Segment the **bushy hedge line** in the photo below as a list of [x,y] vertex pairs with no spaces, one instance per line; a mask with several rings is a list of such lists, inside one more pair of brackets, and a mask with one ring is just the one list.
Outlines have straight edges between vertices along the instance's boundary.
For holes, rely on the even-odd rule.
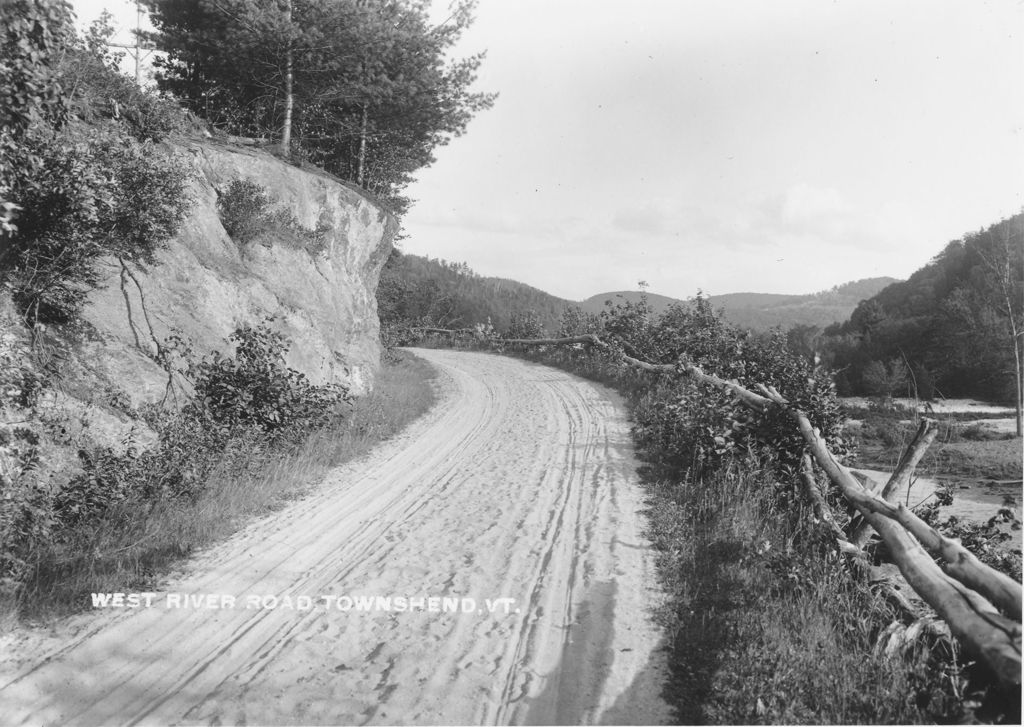
[[666,469],[679,473],[689,471],[698,477],[751,452],[770,458],[783,476],[793,475],[804,451],[805,441],[781,412],[756,413],[738,403],[731,395],[683,377],[643,373],[620,363],[616,351],[655,364],[689,363],[719,377],[752,388],[759,384],[775,387],[788,400],[805,411],[840,458],[850,449],[842,436],[843,415],[828,373],[816,370],[814,362],[791,351],[782,332],[757,335],[737,328],[723,319],[702,296],[691,305],[674,305],[656,317],[645,301],[612,305],[598,317],[572,308],[564,316],[560,335],[598,334],[613,350],[595,359],[593,352],[581,349],[555,350],[549,355],[573,359],[577,365],[603,368],[603,377],[633,393],[636,442]]

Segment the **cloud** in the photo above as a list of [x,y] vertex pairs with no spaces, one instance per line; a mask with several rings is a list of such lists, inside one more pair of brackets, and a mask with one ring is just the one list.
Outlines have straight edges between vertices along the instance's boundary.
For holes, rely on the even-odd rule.
[[781,221],[789,226],[796,227],[802,226],[829,225],[846,219],[852,213],[852,207],[843,197],[841,193],[832,188],[817,188],[800,182],[786,190],[782,196],[780,214]]
[[613,216],[611,221],[612,227],[628,232],[653,233],[665,232],[667,219],[663,211],[657,209],[649,204],[644,206],[618,210]]

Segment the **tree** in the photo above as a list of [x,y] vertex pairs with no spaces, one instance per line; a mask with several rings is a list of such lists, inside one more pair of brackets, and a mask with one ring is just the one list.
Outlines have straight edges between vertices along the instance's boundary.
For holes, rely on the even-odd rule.
[[928,374],[916,382],[919,390],[947,396],[970,396],[992,401],[1014,401],[1020,407],[1021,393],[1022,327],[1022,278],[1024,274],[1024,212],[1006,220],[948,243],[929,263],[911,275],[908,280],[895,283],[859,305],[848,322],[826,331],[822,341],[824,361],[842,372],[836,382],[842,383],[844,393],[864,393],[857,387],[869,362],[902,358],[916,379],[920,370]]
[[971,247],[982,263],[972,271],[970,284],[981,306],[992,312],[1002,333],[1005,348],[1012,349],[1014,367],[1015,409],[1016,433],[1019,438],[1024,432],[1022,413],[1024,406],[1024,371],[1021,366],[1024,359],[1024,213],[997,225],[971,240]]
[[908,370],[903,360],[894,357],[887,366],[883,361],[871,361],[864,369],[862,376],[864,385],[871,394],[884,397],[889,400],[894,393],[906,384],[908,379]]
[[397,194],[416,170],[433,162],[433,150],[463,132],[474,114],[493,105],[494,95],[469,91],[484,54],[453,61],[447,59],[448,52],[472,21],[473,1],[459,0],[446,21],[434,27],[428,20],[429,3],[418,0],[146,0],[158,31],[153,39],[167,55],[157,79],[161,88],[175,94],[193,111],[233,134],[280,137],[286,152],[292,151],[341,177],[354,181],[388,202],[400,213],[409,203]]
[[798,324],[791,327],[786,334],[788,347],[792,352],[801,356],[812,363],[815,363],[819,355],[819,344],[822,334],[822,329],[816,325]]
[[528,310],[520,312],[515,312],[511,314],[508,328],[504,334],[504,337],[510,339],[529,339],[540,338],[544,336],[545,332],[539,316],[537,312],[532,310]]
[[[0,89],[0,240],[15,231],[18,206],[10,197],[19,180],[25,180],[40,163],[40,159],[28,153],[23,141],[32,126],[41,123],[59,126],[68,118],[65,93],[58,79],[62,45],[73,24],[70,6],[67,2],[50,0],[4,0],[0,5]],[[1,264],[4,253],[0,253]]]

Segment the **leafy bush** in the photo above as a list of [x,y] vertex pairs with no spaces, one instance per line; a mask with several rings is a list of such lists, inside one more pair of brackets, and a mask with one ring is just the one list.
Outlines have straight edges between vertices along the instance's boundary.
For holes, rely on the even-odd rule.
[[177,230],[189,203],[182,161],[153,145],[184,118],[181,111],[140,89],[116,71],[116,60],[107,52],[105,42],[112,28],[101,19],[84,39],[74,34],[67,5],[18,0],[12,10],[26,13],[12,24],[1,42],[15,62],[0,64],[4,91],[12,84],[0,139],[6,216],[0,228],[0,276],[12,284],[14,298],[27,322],[65,322],[75,318],[89,290],[99,284],[98,260],[107,254],[139,262],[152,262],[156,249]]
[[234,241],[243,245],[251,242],[263,232],[267,223],[272,200],[266,188],[249,180],[237,179],[230,182],[224,192],[218,196],[217,205],[220,218],[225,229]]
[[157,500],[168,497],[195,496],[202,490],[211,471],[229,460],[235,470],[245,470],[245,461],[257,453],[277,447],[287,447],[308,432],[324,426],[341,416],[341,407],[351,399],[346,388],[336,384],[312,385],[303,374],[286,366],[284,359],[290,345],[284,335],[263,326],[241,326],[228,339],[237,346],[233,356],[216,352],[201,361],[190,361],[186,373],[192,380],[196,397],[175,416],[160,415],[149,417],[159,436],[157,445],[141,453],[131,445],[121,454],[109,448],[80,453],[83,471],[57,494],[54,506],[63,527],[71,527],[94,518],[128,499]]
[[32,430],[24,427],[0,428],[0,597],[9,591],[23,574],[28,566],[27,557],[34,547],[49,537],[52,524],[52,510],[48,488],[33,475],[39,464],[39,438]]
[[13,221],[20,207],[12,197],[12,189],[19,178],[30,174],[39,162],[23,148],[23,139],[29,128],[37,124],[60,126],[67,117],[66,99],[57,71],[62,54],[62,40],[73,26],[69,3],[44,0],[5,0],[3,7],[4,28],[0,33],[0,148],[0,241],[15,230]]
[[25,147],[40,161],[30,178],[17,179],[12,196],[22,209],[16,220],[18,229],[7,242],[8,246],[0,270],[12,283],[13,297],[28,322],[66,322],[76,317],[89,291],[101,283],[99,261],[109,255],[140,263],[152,263],[156,252],[177,230],[186,213],[189,201],[186,189],[188,178],[178,157],[157,150],[154,146],[125,137],[116,126],[88,127],[74,123],[57,130],[42,125],[26,136]]
[[571,337],[591,333],[599,335],[603,332],[601,317],[595,314],[584,311],[577,306],[572,306],[565,309],[561,319],[557,335],[561,337]]
[[[692,307],[674,306],[654,320],[643,302],[614,307],[604,313],[604,331],[629,355],[655,362],[693,364],[705,372],[750,388],[760,383],[776,388],[792,405],[803,410],[828,441],[835,455],[843,457],[848,449],[842,437],[843,416],[830,379],[815,372],[812,361],[791,351],[781,331],[756,337],[731,325],[700,296]],[[738,402],[730,393],[680,377],[664,377],[643,387],[635,402],[636,435],[639,446],[657,455],[658,463],[680,473],[694,467],[696,476],[730,458],[756,450],[790,476],[796,469],[806,444],[787,414],[774,408],[764,413],[756,413]]]
[[941,519],[939,507],[951,505],[954,500],[954,492],[951,485],[937,491],[935,499],[914,509],[915,513],[945,536],[957,540],[984,563],[1006,574],[1016,581],[1020,581],[1022,576],[1022,550],[1009,547],[1014,537],[1005,529],[1020,530],[1021,522],[1016,513],[1016,499],[1012,496],[1004,496],[1004,503],[993,516],[983,523],[977,523],[952,515]]
[[246,245],[252,242],[276,240],[305,250],[313,255],[319,255],[326,249],[327,237],[332,228],[326,216],[322,216],[314,230],[304,228],[291,210],[285,207],[278,207],[275,199],[266,188],[250,180],[236,179],[230,182],[224,192],[219,195],[217,205],[221,222],[231,238],[240,245]]
[[1021,523],[1012,507],[1001,507],[993,517],[983,523],[976,523],[951,516],[936,526],[946,536],[958,540],[984,563],[1006,574],[1016,581],[1020,581],[1022,577],[1022,555],[1020,549],[1014,549],[1009,546],[1013,539],[1011,534],[999,527],[1006,524],[1015,530],[1020,530]]
[[[52,521],[49,489],[37,474],[41,459],[38,436],[27,424],[26,412],[37,403],[42,383],[30,357],[28,347],[14,332],[5,332],[0,337],[0,601],[27,569],[29,552],[49,537]],[[6,325],[11,322],[5,313],[0,323]]]
[[511,314],[508,328],[504,334],[504,338],[515,339],[520,339],[539,338],[544,337],[545,333],[539,316],[535,311],[530,310]]
[[339,412],[339,407],[350,399],[347,389],[339,384],[312,385],[305,375],[287,366],[284,359],[290,346],[285,336],[264,326],[237,328],[228,339],[237,345],[234,357],[215,352],[212,357],[196,364],[190,372],[195,383],[196,401],[192,408],[194,415],[207,418],[217,427],[230,429],[240,426],[254,426],[268,434],[287,428],[309,429],[322,426]]

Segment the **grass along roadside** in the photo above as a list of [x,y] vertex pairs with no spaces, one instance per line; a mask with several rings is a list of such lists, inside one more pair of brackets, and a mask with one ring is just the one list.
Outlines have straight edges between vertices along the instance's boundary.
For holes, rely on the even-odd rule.
[[747,458],[706,479],[660,477],[646,469],[649,534],[658,553],[657,570],[668,599],[656,617],[667,633],[671,676],[664,696],[675,706],[679,724],[885,724],[960,721],[962,696],[956,692],[961,677],[955,647],[945,639],[932,641],[933,652],[916,642],[899,649],[898,631],[890,654],[878,636],[898,615],[864,583],[852,579],[822,539],[817,549],[811,545],[818,534],[802,529],[801,520],[778,504],[771,478],[758,461]]
[[195,551],[225,539],[253,518],[274,510],[314,488],[331,468],[364,454],[380,442],[396,434],[429,409],[434,402],[433,370],[425,361],[405,352],[397,352],[381,369],[373,392],[356,400],[348,416],[336,426],[315,432],[289,452],[246,452],[243,445],[228,454],[208,477],[208,484],[197,497],[125,502],[110,509],[101,519],[75,531],[71,537],[36,554],[33,571],[15,603],[6,604],[0,625],[11,627],[18,620],[35,624],[90,608],[90,592],[152,590],[164,574]]

